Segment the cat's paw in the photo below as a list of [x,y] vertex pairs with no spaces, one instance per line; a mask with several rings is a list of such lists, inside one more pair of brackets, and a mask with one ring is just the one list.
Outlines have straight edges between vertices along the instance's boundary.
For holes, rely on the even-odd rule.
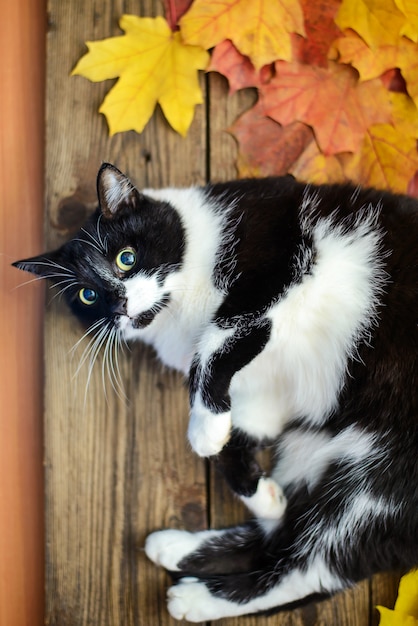
[[187,531],[172,529],[168,529],[151,533],[147,538],[145,544],[145,552],[148,558],[156,564],[161,566],[170,571],[180,571],[179,565],[183,559],[200,548],[205,541],[220,533],[219,531],[213,530],[202,531],[197,533],[192,533]]
[[213,413],[207,408],[202,405],[192,408],[188,430],[188,438],[193,450],[201,457],[209,457],[217,454],[221,451],[228,441],[230,437],[231,427],[231,415],[229,411],[218,414]]
[[168,610],[172,617],[178,620],[184,619],[193,622],[203,622],[218,619],[230,615],[234,615],[234,611],[232,607],[237,605],[225,599],[217,597],[212,595],[204,583],[200,582],[195,578],[183,578],[180,583],[170,588],[167,593],[168,603]]
[[278,520],[283,516],[287,503],[286,498],[281,488],[272,478],[266,477],[261,477],[258,483],[256,492],[251,496],[241,496],[240,498],[250,511],[260,518]]

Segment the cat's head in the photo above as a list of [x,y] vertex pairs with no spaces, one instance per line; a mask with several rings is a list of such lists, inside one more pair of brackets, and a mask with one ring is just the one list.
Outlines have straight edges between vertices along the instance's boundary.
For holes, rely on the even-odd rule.
[[73,312],[86,327],[116,332],[125,339],[134,338],[138,331],[149,325],[170,300],[169,277],[181,267],[184,248],[184,232],[178,213],[170,204],[156,200],[139,192],[123,173],[112,165],[104,164],[99,170],[97,181],[99,207],[75,236],[57,250],[14,263],[16,267],[52,281],[61,290]]

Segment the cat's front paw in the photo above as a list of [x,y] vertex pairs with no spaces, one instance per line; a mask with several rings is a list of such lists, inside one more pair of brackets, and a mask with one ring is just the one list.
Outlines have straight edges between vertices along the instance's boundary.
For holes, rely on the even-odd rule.
[[188,439],[194,451],[201,457],[207,457],[215,455],[221,451],[228,441],[230,437],[231,427],[231,415],[229,411],[217,414],[213,413],[207,408],[202,405],[192,408],[188,431]]

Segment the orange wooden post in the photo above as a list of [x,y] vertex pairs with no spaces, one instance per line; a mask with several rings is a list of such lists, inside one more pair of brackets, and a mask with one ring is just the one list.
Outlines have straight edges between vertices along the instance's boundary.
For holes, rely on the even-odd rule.
[[42,247],[43,201],[43,181],[45,30],[46,12],[43,0],[0,0],[0,40],[1,52],[0,75],[0,626],[40,626],[44,619],[44,552],[42,462],[42,323],[43,291],[38,284],[15,288],[27,278],[9,265],[13,260],[40,252]]

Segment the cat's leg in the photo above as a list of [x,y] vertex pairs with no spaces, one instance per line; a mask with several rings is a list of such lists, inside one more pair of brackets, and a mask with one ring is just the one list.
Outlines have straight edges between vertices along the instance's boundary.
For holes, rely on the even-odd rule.
[[231,380],[234,374],[250,362],[263,349],[269,338],[271,322],[265,318],[245,324],[241,321],[234,326],[228,321],[218,320],[212,324],[204,334],[200,343],[200,350],[196,353],[190,373],[190,401],[191,407],[188,437],[194,451],[200,456],[207,457],[218,454],[229,440],[231,432],[231,409],[229,391]]
[[201,351],[196,355],[190,378],[191,417],[188,432],[189,439],[193,449],[201,456],[212,456],[231,488],[257,517],[280,520],[286,505],[286,500],[280,487],[273,479],[265,476],[255,458],[257,443],[244,433],[233,429],[231,422],[229,387],[233,375],[251,361],[263,348],[268,341],[271,325],[268,319],[257,319],[246,326],[241,323],[238,328],[222,327],[222,321],[212,325],[203,337]]
[[274,608],[306,603],[313,596],[328,595],[344,586],[338,575],[331,571],[322,557],[308,558],[299,561],[287,543],[288,533],[284,528],[282,543],[279,538],[268,539],[257,524],[249,524],[225,531],[206,531],[194,534],[180,531],[160,531],[149,536],[145,549],[149,558],[158,564],[182,574],[178,583],[168,591],[168,609],[173,617],[196,622],[265,611]]
[[257,442],[246,435],[234,429],[227,444],[214,459],[217,468],[223,475],[227,483],[234,493],[239,496],[242,501],[253,514],[260,518],[278,520],[282,517],[286,507],[286,499],[282,489],[273,478],[266,476],[255,456],[258,446]]

